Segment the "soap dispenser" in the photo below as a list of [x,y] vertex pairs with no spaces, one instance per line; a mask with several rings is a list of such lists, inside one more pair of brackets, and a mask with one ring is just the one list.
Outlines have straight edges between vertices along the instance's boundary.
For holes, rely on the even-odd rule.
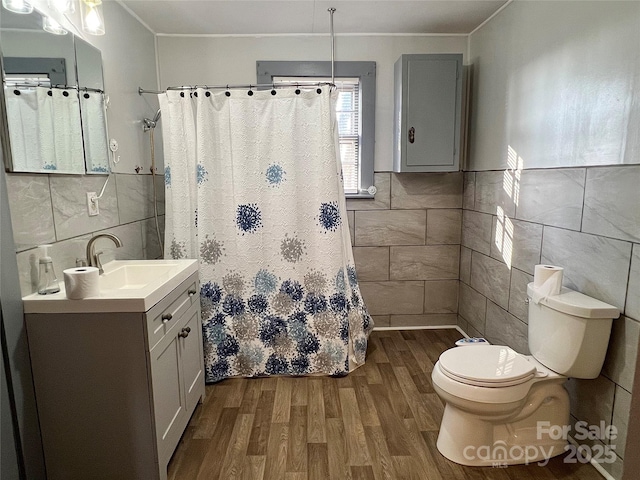
[[48,253],[48,250],[51,245],[41,245],[39,247],[41,251],[41,255],[39,261],[39,270],[38,293],[44,295],[56,293],[60,291],[58,280],[56,276],[52,260]]

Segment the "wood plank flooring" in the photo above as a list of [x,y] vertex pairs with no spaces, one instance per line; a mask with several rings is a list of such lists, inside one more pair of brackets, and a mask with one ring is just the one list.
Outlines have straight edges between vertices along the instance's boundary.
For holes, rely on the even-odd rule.
[[444,406],[431,385],[431,371],[440,354],[461,337],[456,330],[414,330],[410,331],[374,331],[371,336],[366,364],[344,378],[314,377],[274,377],[254,379],[228,379],[208,387],[206,401],[197,408],[169,465],[167,477],[171,480],[230,480],[234,479],[257,480],[343,480],[460,479],[479,480],[552,479],[594,480],[602,478],[590,464],[564,464],[562,456],[552,459],[545,468],[535,465],[500,468],[460,466],[442,457],[435,446]]

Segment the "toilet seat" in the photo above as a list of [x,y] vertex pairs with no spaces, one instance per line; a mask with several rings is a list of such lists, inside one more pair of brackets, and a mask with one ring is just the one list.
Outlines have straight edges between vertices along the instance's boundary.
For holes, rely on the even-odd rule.
[[442,353],[438,361],[442,373],[453,380],[468,385],[483,387],[496,387],[501,388],[520,385],[529,381],[536,376],[537,367],[524,356],[519,354],[507,346],[491,345],[474,346],[473,351],[463,347],[452,348]]

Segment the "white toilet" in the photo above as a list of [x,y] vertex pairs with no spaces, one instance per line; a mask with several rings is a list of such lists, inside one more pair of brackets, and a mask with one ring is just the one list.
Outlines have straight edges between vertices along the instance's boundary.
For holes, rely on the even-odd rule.
[[[563,385],[568,377],[590,379],[599,376],[606,353],[613,319],[620,315],[616,307],[563,287],[560,294],[543,299],[537,304],[529,300],[528,341],[531,356],[519,354],[507,346],[485,345],[452,348],[442,353],[432,372],[432,380],[435,391],[446,403],[437,443],[440,453],[456,463],[472,466],[490,466],[532,463],[561,454],[567,443],[566,436],[559,435],[560,428],[569,425],[569,396]],[[531,300],[533,284],[528,284],[528,296]]]

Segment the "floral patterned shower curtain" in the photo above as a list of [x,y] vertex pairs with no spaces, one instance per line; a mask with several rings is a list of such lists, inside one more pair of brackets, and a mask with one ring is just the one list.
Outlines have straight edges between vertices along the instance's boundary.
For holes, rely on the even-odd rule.
[[198,88],[193,94],[171,90],[159,96],[163,117],[163,135],[165,158],[166,211],[165,258],[198,258],[200,262],[201,300],[205,353],[206,381],[213,382],[233,376],[292,375],[322,374],[343,375],[364,363],[368,336],[374,326],[361,297],[353,261],[341,174],[335,113],[335,93],[324,87],[319,94],[314,90],[279,89],[274,96],[271,91],[235,91],[215,93]]

